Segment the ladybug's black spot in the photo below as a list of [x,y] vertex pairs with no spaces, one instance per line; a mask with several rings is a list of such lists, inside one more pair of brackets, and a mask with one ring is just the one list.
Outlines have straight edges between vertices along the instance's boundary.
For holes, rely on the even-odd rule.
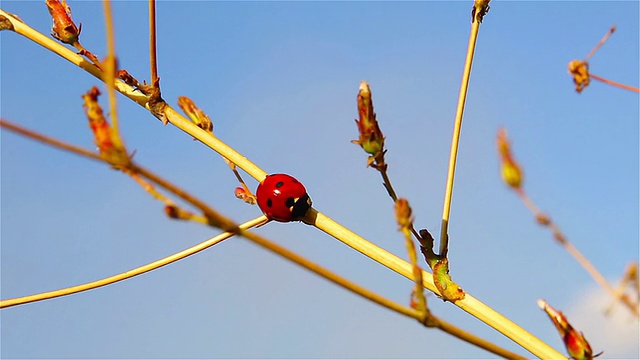
[[271,199],[269,199],[271,198],[267,199],[267,205],[268,207],[272,207],[273,204]]
[[296,180],[298,179],[292,179],[293,183],[297,183],[296,184],[300,182]]
[[292,208],[295,204],[295,199],[292,197],[288,197],[286,200],[285,204],[287,208]]
[[276,182],[275,188],[279,188],[283,186],[285,184],[281,181],[277,183]]
[[297,200],[293,205],[292,210],[293,219],[298,219],[304,216],[310,208],[312,203],[312,202],[308,194],[305,194]]

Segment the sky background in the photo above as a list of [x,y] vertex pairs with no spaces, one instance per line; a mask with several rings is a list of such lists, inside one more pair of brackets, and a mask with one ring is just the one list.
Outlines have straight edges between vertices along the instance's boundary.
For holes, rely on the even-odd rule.
[[[638,260],[639,218],[639,94],[594,82],[579,96],[566,69],[570,60],[583,58],[614,23],[618,30],[590,61],[591,73],[635,86],[639,86],[639,2],[532,2],[494,1],[480,30],[462,132],[451,215],[449,256],[454,280],[470,293],[563,353],[564,348],[550,320],[535,304],[540,297],[564,312],[604,358],[639,358],[638,325],[620,305],[609,318],[603,315],[611,300],[534,219],[514,194],[501,183],[495,145],[497,128],[507,127],[515,155],[525,169],[525,190],[608,279],[616,282],[629,262]],[[174,106],[178,96],[189,96],[212,117],[216,135],[270,173],[287,172],[304,182],[316,208],[369,240],[406,259],[406,251],[378,172],[366,168],[366,154],[349,140],[356,139],[356,93],[361,80],[369,81],[388,152],[389,174],[398,194],[410,200],[417,228],[425,227],[438,236],[453,120],[468,37],[472,2],[192,2],[160,1],[157,8],[159,69],[163,98]],[[97,290],[1,310],[1,358],[494,358],[491,354],[366,301],[240,238],[234,238],[189,258],[153,272]],[[126,176],[103,165],[1,131],[1,295],[3,299],[67,287],[109,276],[167,256],[218,234],[218,230],[165,218],[162,206]],[[15,33],[1,32],[1,117],[85,148],[94,148],[80,96],[99,81],[67,62]],[[258,216],[260,211],[234,198],[235,179],[220,156],[172,126],[163,126],[143,109],[119,95],[120,127],[128,149],[136,151],[136,161],[188,190],[239,223]],[[408,304],[412,283],[308,225],[272,223],[255,231],[397,302]],[[140,80],[149,78],[146,2],[113,2],[119,64]],[[100,57],[105,54],[104,18],[100,1],[71,1],[74,20],[82,25],[81,43]],[[433,314],[522,355],[527,352],[460,309],[430,296],[428,302]],[[43,1],[3,1],[1,6],[44,34],[50,34],[51,21]],[[258,184],[246,176],[250,188]]]

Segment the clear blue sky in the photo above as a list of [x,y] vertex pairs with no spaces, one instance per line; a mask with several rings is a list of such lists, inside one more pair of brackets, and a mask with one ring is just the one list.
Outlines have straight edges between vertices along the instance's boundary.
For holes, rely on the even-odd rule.
[[[610,301],[584,271],[533,220],[531,214],[500,181],[494,140],[498,126],[506,126],[526,176],[525,187],[535,202],[558,222],[572,242],[613,282],[629,261],[638,261],[639,95],[595,82],[580,95],[576,94],[566,68],[568,61],[584,57],[614,23],[619,29],[589,63],[593,74],[639,86],[639,2],[494,2],[481,28],[464,121],[450,227],[451,274],[463,288],[559,350],[564,350],[549,319],[535,305],[541,297],[566,313],[605,358],[638,358],[638,323],[624,318],[626,311],[618,307],[610,319],[601,314]],[[469,31],[471,2],[163,2],[158,3],[158,54],[163,98],[175,105],[178,96],[188,95],[211,116],[218,136],[269,172],[289,172],[305,183],[316,208],[375,243],[405,258],[406,251],[393,217],[392,206],[376,171],[365,168],[366,154],[349,140],[357,138],[355,98],[360,80],[370,82],[378,119],[387,138],[389,173],[398,193],[410,200],[419,226],[438,234],[453,118]],[[370,303],[238,237],[155,272],[97,290],[1,311],[2,358],[492,358],[488,353]],[[1,291],[3,299],[79,284],[121,272],[176,252],[217,234],[214,229],[165,219],[161,206],[127,177],[101,165],[1,131]],[[1,117],[90,149],[93,145],[79,97],[99,81],[13,32],[1,32]],[[164,127],[140,107],[119,96],[120,125],[128,148],[136,151],[136,160],[195,194],[240,223],[258,215],[259,210],[233,198],[235,179],[219,156],[171,126]],[[302,224],[271,224],[256,231],[369,288],[407,304],[412,284],[313,228]],[[119,64],[140,79],[148,79],[148,38],[146,1],[114,3]],[[98,1],[70,2],[76,22],[84,24],[80,42],[100,56],[105,53],[102,5]],[[428,302],[434,314],[523,355],[525,351],[462,311],[431,296]],[[43,2],[2,1],[2,8],[49,35],[51,22]]]

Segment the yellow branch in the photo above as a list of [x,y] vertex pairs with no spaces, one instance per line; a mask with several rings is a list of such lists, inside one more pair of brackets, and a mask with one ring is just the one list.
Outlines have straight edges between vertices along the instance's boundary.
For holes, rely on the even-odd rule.
[[[467,293],[464,299],[455,302],[454,304],[520,345],[536,356],[545,359],[560,359],[566,357],[513,322]],[[312,208],[306,218],[306,221],[349,246],[408,279],[413,279],[412,266],[407,262],[357,235],[316,210]],[[433,277],[431,273],[423,271],[423,286],[433,292],[438,293],[433,281]]]
[[[112,276],[91,282],[58,290],[27,296],[3,300],[0,301],[0,308],[4,308],[68,295],[97,288],[108,285],[137,276],[185,258],[208,248],[234,235],[232,232],[225,232],[219,235],[194,246],[172,255],[128,271]],[[265,221],[265,216],[260,216],[239,226],[244,230],[255,226]]]
[[[263,180],[267,173],[251,162],[245,157],[216,138],[212,134],[201,129],[178,113],[168,105],[165,109],[165,114],[172,124],[195,138],[231,161],[254,178],[259,181]],[[96,67],[78,54],[16,19],[8,13],[0,9],[0,16],[6,17],[11,23],[15,32],[22,35],[47,49],[57,54],[86,71],[103,82],[105,81],[104,74]],[[115,89],[135,102],[149,110],[148,104],[149,98],[120,80],[115,80]]]
[[440,240],[440,249],[439,254],[445,257],[448,250],[448,229],[450,214],[452,197],[457,156],[463,116],[466,98],[475,49],[480,23],[479,21],[473,21],[468,42],[468,47],[459,94],[458,103],[454,123],[454,128],[452,137],[445,195],[443,206]]
[[[10,14],[0,9],[0,16],[3,16],[10,21],[13,26],[13,31],[31,40],[41,46],[60,56],[104,82],[104,74],[97,67],[75,52],[54,40],[48,37],[18,20]],[[115,86],[116,90],[144,107],[148,100],[146,96],[120,81],[116,81]]]

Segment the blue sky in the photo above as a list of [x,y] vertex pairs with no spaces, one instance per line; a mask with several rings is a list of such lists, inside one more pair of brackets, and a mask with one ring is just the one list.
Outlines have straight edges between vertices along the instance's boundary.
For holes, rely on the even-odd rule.
[[[589,63],[593,74],[639,86],[639,2],[523,2],[495,1],[481,28],[464,119],[450,226],[451,275],[464,289],[562,352],[563,348],[550,321],[535,305],[540,297],[566,313],[605,358],[638,358],[638,325],[620,308],[609,319],[601,315],[609,300],[584,271],[533,220],[531,214],[500,181],[494,139],[499,126],[507,127],[518,160],[525,169],[525,188],[536,203],[556,220],[568,237],[612,282],[618,279],[627,263],[638,259],[638,129],[639,95],[595,82],[578,96],[565,67],[570,60],[583,58],[614,23],[617,31]],[[316,208],[375,243],[404,258],[406,251],[394,220],[392,205],[375,170],[365,168],[365,152],[349,142],[357,137],[355,96],[361,79],[370,82],[380,126],[387,138],[389,173],[399,195],[409,198],[418,226],[438,234],[453,119],[470,25],[471,2],[174,2],[158,3],[159,67],[163,98],[175,106],[177,96],[188,95],[212,117],[217,135],[268,172],[290,172],[306,185]],[[155,272],[87,293],[1,310],[2,358],[490,358],[490,354],[374,305],[238,237]],[[121,272],[176,252],[217,234],[216,230],[166,219],[161,206],[128,178],[101,165],[1,131],[1,291],[3,299],[79,284]],[[12,33],[1,33],[1,117],[84,147],[94,147],[79,97],[98,81],[59,57]],[[164,127],[140,107],[119,96],[119,115],[123,137],[139,163],[165,176],[240,223],[259,215],[259,210],[234,199],[235,179],[219,156],[171,126]],[[408,303],[412,283],[304,224],[271,224],[256,231],[369,288],[402,303]],[[121,66],[138,78],[148,80],[148,39],[146,2],[114,2],[117,52]],[[104,19],[100,1],[70,2],[75,22],[84,24],[80,42],[100,56],[104,54]],[[428,305],[436,315],[511,350],[527,354],[516,345],[457,308],[430,296]],[[43,2],[3,2],[1,7],[47,35],[52,23]]]

